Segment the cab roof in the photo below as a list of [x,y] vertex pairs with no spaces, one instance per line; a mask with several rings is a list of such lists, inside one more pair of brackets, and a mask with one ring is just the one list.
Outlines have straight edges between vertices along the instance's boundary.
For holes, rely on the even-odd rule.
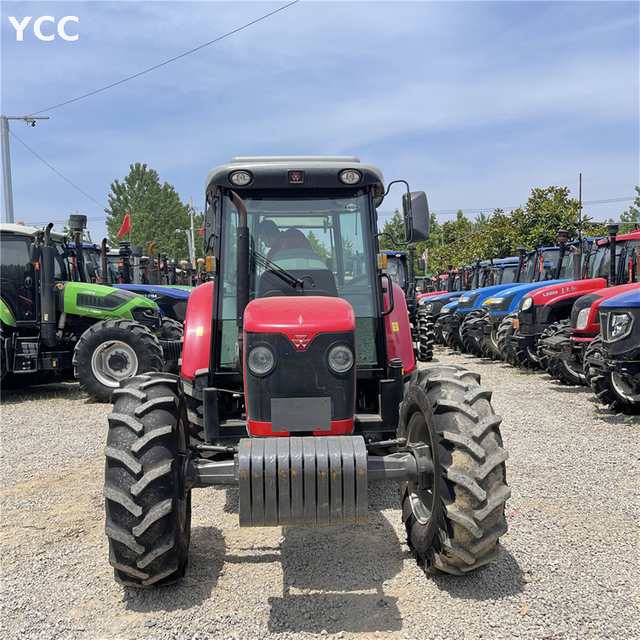
[[[263,156],[261,157],[235,157],[227,164],[218,166],[211,170],[206,178],[205,191],[211,192],[220,187],[244,191],[263,189],[283,189],[292,190],[296,188],[311,189],[344,189],[350,187],[340,182],[338,176],[344,169],[355,169],[362,175],[362,179],[354,188],[374,186],[375,195],[380,201],[384,192],[384,178],[380,169],[372,165],[362,163],[358,157],[352,156]],[[242,170],[249,172],[252,180],[246,185],[239,188],[228,179],[232,173]],[[299,174],[300,179],[293,181],[291,173]]]
[[[13,223],[0,223],[0,232],[3,234],[19,235],[32,237],[44,233],[44,229]],[[50,234],[52,239],[56,241],[62,241],[67,237],[65,234],[51,230]]]

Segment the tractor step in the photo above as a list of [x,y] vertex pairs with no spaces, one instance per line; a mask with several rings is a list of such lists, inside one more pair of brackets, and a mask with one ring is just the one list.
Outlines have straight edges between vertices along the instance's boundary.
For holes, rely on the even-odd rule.
[[38,370],[38,359],[39,343],[37,339],[29,338],[17,338],[15,348],[13,367],[13,371],[18,372],[33,372]]

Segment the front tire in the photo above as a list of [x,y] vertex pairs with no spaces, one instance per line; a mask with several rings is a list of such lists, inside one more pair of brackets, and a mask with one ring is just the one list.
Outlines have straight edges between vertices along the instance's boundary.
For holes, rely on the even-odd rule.
[[585,354],[585,373],[589,384],[600,402],[614,411],[627,414],[632,413],[640,413],[640,389],[635,385],[630,377],[617,373],[603,371],[595,367],[589,367],[587,358],[594,357],[604,360],[607,355],[602,346],[602,339],[599,334],[587,348]]
[[564,320],[554,323],[545,330],[538,343],[538,357],[541,363],[545,362],[548,373],[565,385],[574,385],[578,386],[587,384],[583,369],[582,363],[574,360],[566,360],[560,357],[554,357],[543,353],[545,339],[558,336],[569,338],[571,334],[570,320]]
[[472,310],[465,318],[460,327],[460,336],[464,346],[464,351],[478,357],[483,357],[484,354],[477,338],[470,334],[470,330],[483,325],[485,318],[488,313],[487,309],[480,309]]
[[428,446],[434,470],[433,478],[424,485],[404,482],[400,485],[403,519],[407,532],[408,543],[420,565],[426,570],[433,568],[451,574],[462,575],[483,567],[495,559],[499,552],[499,539],[507,530],[504,506],[511,493],[506,483],[505,459],[509,456],[503,447],[499,427],[501,417],[494,415],[490,402],[491,391],[479,387],[479,375],[456,366],[437,366],[412,373],[401,408],[398,434],[410,443],[422,442]]
[[75,378],[79,380],[80,387],[94,399],[101,402],[109,402],[114,392],[119,386],[121,381],[140,374],[162,370],[163,365],[162,350],[156,337],[145,327],[133,321],[125,319],[111,319],[94,324],[82,334],[74,350],[73,362]]
[[517,330],[514,327],[514,323],[518,316],[518,312],[516,311],[507,315],[500,324],[497,333],[496,340],[497,346],[500,352],[502,359],[513,366],[517,366],[517,363],[515,349],[512,342],[512,338]]
[[114,410],[109,416],[104,493],[106,517],[105,531],[109,541],[109,562],[113,566],[115,580],[121,584],[136,587],[160,586],[175,582],[183,577],[187,561],[191,523],[191,493],[180,494],[180,452],[188,448],[185,401],[178,395],[179,377],[168,374],[155,373],[126,380],[122,389],[115,390]]
[[432,361],[433,357],[435,337],[434,325],[433,323],[424,311],[418,311],[417,318],[419,339],[418,346],[418,360],[422,362]]

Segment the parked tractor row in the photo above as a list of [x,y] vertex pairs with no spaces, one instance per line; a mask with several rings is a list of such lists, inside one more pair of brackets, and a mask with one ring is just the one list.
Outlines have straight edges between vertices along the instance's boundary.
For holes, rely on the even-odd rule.
[[[528,254],[515,283],[487,286],[468,291],[420,296],[418,314],[421,334],[472,355],[504,360],[514,366],[543,369],[563,384],[590,385],[600,400],[616,411],[637,412],[640,404],[640,326],[636,317],[640,298],[639,270],[640,230],[619,237],[617,225],[609,225],[609,237],[569,242],[566,232],[558,232],[558,246],[539,249]],[[605,325],[605,318],[615,325]]]
[[[126,242],[117,251],[107,251],[105,242],[101,248],[82,242],[82,231],[86,224],[86,216],[71,216],[70,225],[76,236],[75,242],[69,242],[65,235],[54,232],[50,223],[44,230],[17,224],[0,224],[0,237],[2,261],[0,311],[1,321],[0,348],[2,389],[24,388],[49,381],[58,374],[75,376],[84,390],[97,401],[109,401],[122,380],[149,371],[177,371],[181,352],[182,326],[186,313],[186,304],[192,287],[174,287],[125,283],[129,280],[131,251]],[[101,282],[113,282],[113,286],[106,286]]]

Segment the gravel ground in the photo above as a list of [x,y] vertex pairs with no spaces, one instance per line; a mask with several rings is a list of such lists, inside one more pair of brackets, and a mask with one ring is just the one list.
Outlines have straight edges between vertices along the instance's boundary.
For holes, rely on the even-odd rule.
[[143,591],[121,587],[113,581],[104,526],[102,489],[108,406],[89,402],[73,382],[37,387],[26,393],[5,394],[2,407],[1,498],[2,577],[0,635],[3,639],[143,639],[312,638],[521,639],[640,638],[638,591],[639,453],[639,419],[615,415],[600,406],[588,389],[561,386],[545,374],[521,372],[507,365],[460,355],[439,347],[433,362],[461,364],[482,374],[483,384],[493,390],[493,407],[503,418],[502,433],[510,458],[506,465],[512,496],[506,505],[510,531],[504,536],[500,558],[489,569],[471,576],[426,575],[418,568],[405,542],[396,484],[388,482],[370,484],[370,523],[362,527],[239,529],[237,522],[237,489],[194,490],[191,552],[186,577],[179,585]]

